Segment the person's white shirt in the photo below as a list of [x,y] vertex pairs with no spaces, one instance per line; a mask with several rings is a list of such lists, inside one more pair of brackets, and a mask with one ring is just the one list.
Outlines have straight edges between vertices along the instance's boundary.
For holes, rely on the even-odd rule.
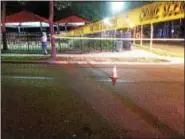
[[47,42],[47,37],[46,36],[42,36],[41,39],[42,42]]

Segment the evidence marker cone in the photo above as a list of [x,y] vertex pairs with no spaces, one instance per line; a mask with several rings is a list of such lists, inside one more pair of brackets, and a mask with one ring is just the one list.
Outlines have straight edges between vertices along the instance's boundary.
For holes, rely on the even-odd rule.
[[117,78],[118,79],[116,66],[114,64],[114,67],[112,73],[110,77],[112,80],[112,84],[115,85],[116,83]]

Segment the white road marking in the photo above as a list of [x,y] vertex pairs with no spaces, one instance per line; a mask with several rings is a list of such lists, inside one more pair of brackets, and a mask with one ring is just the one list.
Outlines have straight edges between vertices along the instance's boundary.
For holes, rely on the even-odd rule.
[[6,78],[17,79],[24,79],[37,80],[52,80],[55,78],[47,77],[41,77],[37,76],[33,77],[34,76],[30,77],[32,76],[2,76],[2,78]]

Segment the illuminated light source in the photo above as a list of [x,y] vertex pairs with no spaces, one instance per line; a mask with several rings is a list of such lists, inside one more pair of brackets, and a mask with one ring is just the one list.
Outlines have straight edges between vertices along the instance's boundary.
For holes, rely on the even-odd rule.
[[125,21],[126,21],[128,25],[129,23],[129,25],[132,29],[135,25],[128,17],[125,17]]
[[129,25],[132,29],[135,25],[134,23],[130,23]]
[[112,26],[112,24],[110,23],[108,18],[104,18],[103,23],[104,21],[105,26],[106,25]]
[[103,24],[109,24],[109,19],[108,18],[104,18],[103,22],[105,23]]
[[112,11],[113,13],[121,11],[122,7],[123,9],[124,2],[112,2]]

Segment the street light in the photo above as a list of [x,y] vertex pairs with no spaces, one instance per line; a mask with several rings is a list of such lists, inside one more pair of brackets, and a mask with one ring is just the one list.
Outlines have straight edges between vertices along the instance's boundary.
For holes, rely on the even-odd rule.
[[109,22],[109,18],[104,18],[103,20],[104,24],[110,26],[111,28],[112,24]]
[[125,2],[112,2],[112,10],[113,14],[116,12],[118,12],[122,10],[124,3]]
[[108,18],[104,18],[103,20],[104,24],[109,24],[109,19]]
[[132,29],[135,25],[134,23],[130,23],[129,25]]
[[[114,14],[121,11],[123,7],[124,3],[125,2],[113,2],[111,3],[112,11],[112,16],[114,16]],[[116,29],[114,29],[113,32],[113,37],[115,37]],[[114,47],[114,40],[113,42],[113,49]]]

